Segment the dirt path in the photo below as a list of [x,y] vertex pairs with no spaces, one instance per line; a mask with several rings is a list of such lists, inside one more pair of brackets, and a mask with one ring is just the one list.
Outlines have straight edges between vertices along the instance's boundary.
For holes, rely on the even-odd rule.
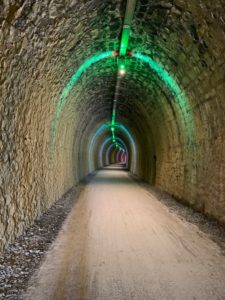
[[83,191],[78,202],[72,210],[55,242],[47,254],[46,258],[33,280],[27,294],[23,299],[42,300],[74,300],[125,300],[176,299],[180,300],[199,299],[225,299],[225,258],[221,253],[221,249],[204,234],[199,235],[197,228],[170,212],[168,208],[131,179],[126,172],[118,170],[100,170]]

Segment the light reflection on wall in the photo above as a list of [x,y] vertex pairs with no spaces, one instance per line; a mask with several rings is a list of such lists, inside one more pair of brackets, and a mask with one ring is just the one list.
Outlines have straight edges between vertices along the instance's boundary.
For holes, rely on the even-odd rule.
[[107,124],[102,124],[96,131],[92,137],[90,143],[88,145],[88,159],[89,173],[93,172],[94,170],[94,161],[92,156],[93,154],[94,148],[94,144],[97,137],[106,130],[109,130],[109,128]]
[[[173,95],[175,98],[177,102],[177,108],[181,110],[180,118],[186,130],[187,134],[186,138],[190,141],[194,141],[195,139],[194,120],[192,114],[186,114],[191,110],[190,107],[189,102],[187,96],[186,96],[184,91],[180,88],[175,79],[175,78],[166,71],[163,66],[155,61],[150,57],[146,55],[139,53],[132,53],[133,57],[140,60],[145,63],[149,65],[149,66],[157,75]],[[189,117],[189,120],[186,120],[187,116]]]
[[136,172],[137,155],[136,146],[135,142],[131,134],[125,126],[120,124],[119,127],[126,135],[128,138],[130,142],[131,146],[132,153],[132,157],[130,171],[135,174]]
[[74,73],[62,91],[59,99],[56,104],[56,107],[52,122],[50,135],[51,145],[50,150],[54,152],[55,145],[57,132],[58,127],[62,113],[63,110],[67,102],[68,98],[69,95],[72,89],[75,85],[78,80],[86,70],[92,66],[94,64],[102,60],[102,59],[111,58],[115,56],[115,55],[114,51],[107,51],[100,53],[93,56],[87,59]]

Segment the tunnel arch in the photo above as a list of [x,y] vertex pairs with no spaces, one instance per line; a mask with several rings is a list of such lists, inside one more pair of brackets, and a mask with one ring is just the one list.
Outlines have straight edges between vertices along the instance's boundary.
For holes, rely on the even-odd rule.
[[[102,60],[102,59],[111,58],[114,56],[116,56],[115,51],[108,51],[97,54],[91,57],[84,62],[72,76],[64,89],[57,104],[57,108],[56,113],[53,119],[52,129],[51,127],[52,133],[51,143],[55,148],[55,135],[57,131],[58,124],[60,120],[60,116],[66,103],[66,99],[71,91],[73,87],[84,72],[94,64]],[[174,97],[181,103],[181,109],[183,105],[185,108],[188,104],[186,97],[179,87],[176,82],[162,66],[151,58],[146,55],[139,53],[135,53],[131,52],[131,57],[138,59],[144,62],[150,66],[150,67],[156,74],[164,83],[171,92]],[[186,131],[188,132],[188,140],[192,140],[194,136],[194,132],[193,125],[194,123],[191,119],[190,125]],[[151,176],[153,181],[155,171],[153,171]],[[135,166],[133,164],[132,169],[136,172]],[[90,166],[89,171],[93,170]],[[154,154],[153,156],[153,165],[154,163]]]
[[[106,146],[107,148],[107,144],[112,141],[111,136],[107,138],[106,138],[104,142],[102,144],[99,151],[99,155],[100,163],[99,162],[100,167],[104,167],[104,166],[109,164],[108,160],[105,157],[105,159],[103,158],[107,155],[105,153],[105,155],[103,154],[105,149]],[[117,139],[121,144],[124,148],[129,158],[129,152],[127,147],[123,140],[121,138],[117,137]]]
[[[1,16],[0,21],[1,38],[0,79],[1,98],[0,115],[1,135],[0,139],[1,223],[4,233],[1,245],[6,245],[17,236],[30,224],[76,183],[92,171],[88,164],[88,146],[94,129],[111,120],[112,102],[115,92],[117,66],[116,59],[110,50],[112,57],[100,60],[84,70],[79,69],[86,60],[95,54],[99,55],[105,50],[119,49],[124,16],[124,1],[76,1],[68,0],[66,6],[64,1],[23,1],[15,0],[13,5],[5,1],[0,3]],[[225,53],[224,18],[224,6],[222,0],[188,1],[151,1],[139,0],[134,13],[128,51],[146,56],[162,66],[173,78],[187,101],[187,106],[174,97],[174,91],[170,91],[150,67],[148,63],[131,56],[127,57],[127,73],[121,82],[118,101],[117,122],[124,125],[132,133],[137,150],[136,174],[141,178],[174,196],[184,202],[224,223],[225,219],[225,190],[224,179],[225,169],[224,72]],[[67,96],[65,108],[59,114],[64,102],[60,98],[64,89],[73,75],[78,69],[82,71],[75,85]],[[50,159],[53,139],[55,159]]]
[[[61,114],[66,104],[67,98],[69,94],[79,78],[81,77],[84,72],[94,64],[104,59],[115,57],[117,55],[115,51],[112,51],[106,51],[99,54],[96,54],[87,59],[78,69],[78,70],[74,72],[69,81],[64,88],[58,101],[57,102],[56,110],[55,114],[53,118],[51,132],[50,137],[51,135],[51,143],[54,149],[55,137],[60,117]],[[141,53],[136,53],[130,52],[132,57],[142,61],[149,65],[149,66],[169,89],[177,100],[181,107],[183,107],[187,110],[188,105],[188,101],[184,93],[180,88],[174,79],[162,66],[162,65],[153,60],[150,56],[145,55]],[[192,120],[190,121],[191,126],[187,127],[189,135],[189,139],[194,137],[194,121]]]
[[[88,147],[89,151],[88,158],[89,156],[89,161],[90,169],[93,170],[94,168],[94,164],[92,156],[93,156],[93,150],[96,145],[94,145],[99,143],[98,138],[102,139],[101,138],[101,134],[104,139],[104,131],[111,133],[110,132],[110,124],[103,124],[97,128],[91,138],[90,143]],[[136,144],[131,134],[125,126],[120,124],[115,125],[117,126],[118,130],[122,132],[127,139],[130,145],[130,153],[129,157],[131,157],[130,165],[130,169],[132,173],[135,173],[136,167],[136,159],[137,153]],[[128,149],[125,142],[124,142],[122,138],[118,136],[117,139],[119,141],[123,144],[126,149]],[[102,144],[104,145],[104,141],[108,142],[113,139],[112,138],[110,133],[110,136],[107,136],[105,141],[103,140]],[[102,165],[100,164],[96,164],[98,167]],[[100,156],[103,155],[101,151],[100,152]],[[99,150],[97,150],[97,153],[99,153]]]

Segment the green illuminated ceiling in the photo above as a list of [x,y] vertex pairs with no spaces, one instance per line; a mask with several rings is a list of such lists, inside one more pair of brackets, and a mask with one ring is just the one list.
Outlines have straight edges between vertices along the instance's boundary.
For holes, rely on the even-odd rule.
[[[133,53],[132,57],[130,56],[126,56],[122,63],[124,68],[128,71],[125,77],[127,76],[131,78],[134,74],[130,72],[137,73],[140,78],[142,77],[142,70],[149,73],[149,77],[157,77],[175,99],[178,106],[188,111],[189,104],[188,100],[184,93],[179,86],[174,78],[161,65],[148,56],[140,53]],[[72,76],[67,84],[63,90],[57,103],[54,118],[52,124],[51,143],[54,149],[54,147],[56,140],[57,131],[60,120],[61,115],[64,108],[68,100],[70,94],[73,88],[76,84],[81,76],[85,72],[90,68],[90,74],[94,74],[91,70],[95,70],[96,74],[101,66],[99,62],[108,58],[113,58],[115,54],[113,51],[107,51],[102,53],[95,55],[85,61]],[[112,139],[116,141],[116,134],[114,125],[116,121],[114,110],[111,121]],[[113,69],[115,70],[115,57],[112,64],[107,65],[107,69],[100,70],[103,77],[105,72],[108,76],[113,65]],[[187,130],[188,135],[193,135],[193,122],[190,122],[191,124]],[[136,69],[132,68],[133,65],[139,61],[141,61],[143,64]],[[93,75],[93,81],[97,78]],[[112,74],[112,76],[116,76],[116,74]]]
[[57,130],[61,115],[65,105],[68,99],[68,97],[72,89],[78,80],[86,70],[99,61],[100,61],[107,58],[114,57],[114,52],[112,51],[106,51],[95,55],[86,60],[74,73],[62,91],[62,92],[58,101],[57,100],[56,108],[52,124],[52,129],[51,127],[52,132],[51,137],[51,143],[54,147]]

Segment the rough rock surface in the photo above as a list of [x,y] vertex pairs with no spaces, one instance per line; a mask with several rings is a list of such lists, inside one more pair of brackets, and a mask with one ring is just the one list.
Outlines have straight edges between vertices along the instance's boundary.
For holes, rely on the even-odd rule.
[[[96,63],[80,78],[68,97],[59,119],[59,126],[54,134],[56,138],[54,155],[51,151],[52,124],[60,95],[68,80],[85,60],[94,54],[109,50],[118,50],[125,9],[125,1],[119,0],[67,0],[44,0],[40,1],[28,0],[2,0],[0,4],[0,199],[0,251],[5,247],[81,178],[98,165],[97,156],[98,150],[106,134],[101,136],[90,155],[88,151],[90,140],[98,126],[110,120],[116,80],[116,60],[112,58]],[[134,138],[137,148],[137,159],[136,174],[178,198],[192,205],[196,209],[214,217],[225,224],[225,116],[225,75],[224,71],[225,57],[225,0],[189,0],[139,0],[134,14],[129,50],[145,53],[163,66],[173,77],[186,96],[185,103],[174,97],[162,81],[147,65],[132,58],[127,62],[127,73],[122,83],[118,103],[117,120],[127,126]]]

